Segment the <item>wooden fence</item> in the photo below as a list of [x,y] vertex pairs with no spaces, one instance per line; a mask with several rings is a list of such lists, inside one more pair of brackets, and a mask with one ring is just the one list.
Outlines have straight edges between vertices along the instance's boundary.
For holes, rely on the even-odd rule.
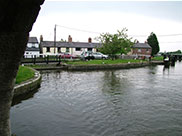
[[28,56],[24,56],[21,60],[21,64],[36,64],[43,63],[47,64],[52,63],[61,63],[61,61],[72,60],[74,59],[70,58],[69,59],[67,58],[63,58],[59,55],[40,55],[38,56],[34,55],[30,55]]

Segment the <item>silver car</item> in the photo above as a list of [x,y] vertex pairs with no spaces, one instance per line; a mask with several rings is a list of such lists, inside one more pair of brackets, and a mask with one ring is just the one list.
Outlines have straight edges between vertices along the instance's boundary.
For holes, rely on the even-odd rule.
[[84,60],[88,60],[95,59],[94,55],[93,57],[93,52],[89,51],[86,51],[82,52],[82,54],[80,56],[81,59]]
[[93,55],[95,59],[108,59],[108,55],[105,55],[99,52],[94,52]]

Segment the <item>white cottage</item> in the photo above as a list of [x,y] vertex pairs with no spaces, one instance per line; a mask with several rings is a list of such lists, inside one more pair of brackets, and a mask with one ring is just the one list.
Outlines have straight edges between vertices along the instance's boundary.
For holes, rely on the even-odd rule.
[[36,37],[29,37],[29,38],[26,49],[24,55],[25,58],[30,58],[35,57],[33,56],[39,57],[40,53],[40,50],[38,41]]

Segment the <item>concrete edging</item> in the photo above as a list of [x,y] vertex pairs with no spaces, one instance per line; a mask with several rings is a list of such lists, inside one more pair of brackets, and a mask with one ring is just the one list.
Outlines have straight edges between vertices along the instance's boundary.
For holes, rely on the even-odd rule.
[[117,69],[123,69],[136,68],[148,66],[153,65],[161,65],[164,63],[161,61],[150,61],[152,62],[147,62],[135,63],[131,63],[115,64],[105,64],[99,65],[101,64],[95,65],[96,64],[92,65],[69,65],[67,66],[67,70],[73,71],[77,71],[92,70],[102,70]]
[[144,63],[133,63],[117,64],[111,64],[95,65],[72,65],[68,66],[68,70],[73,71],[88,70],[101,70],[116,69],[122,69],[135,68],[142,67],[150,65],[150,63],[142,62]]
[[18,97],[17,96],[25,94],[30,92],[40,87],[41,80],[41,76],[40,72],[36,70],[31,68],[31,69],[35,71],[35,73],[34,78],[28,80],[20,84],[16,85],[15,84],[14,91],[14,97]]
[[164,63],[161,61],[150,61],[152,62],[147,62],[135,63],[131,63],[115,64],[98,64],[82,65],[70,65],[72,64],[65,65],[67,64],[56,66],[57,65],[49,67],[50,66],[46,67],[34,68],[37,70],[62,70],[75,71],[79,71],[96,70],[100,70],[117,69],[124,69],[135,68],[148,66],[153,65],[161,65]]

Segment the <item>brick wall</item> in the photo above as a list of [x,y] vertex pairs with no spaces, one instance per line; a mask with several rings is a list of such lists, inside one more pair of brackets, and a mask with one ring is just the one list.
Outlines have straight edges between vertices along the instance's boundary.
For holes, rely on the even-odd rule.
[[139,48],[135,48],[134,47],[133,52],[132,54],[136,54],[145,55],[151,55],[151,53],[152,49]]

